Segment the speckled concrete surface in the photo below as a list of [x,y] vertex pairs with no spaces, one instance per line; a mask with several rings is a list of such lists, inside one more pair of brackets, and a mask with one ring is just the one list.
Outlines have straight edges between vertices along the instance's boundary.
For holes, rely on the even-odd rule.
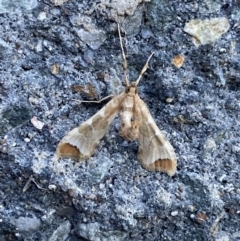
[[[135,0],[114,2],[105,0],[97,1],[78,0],[60,1],[19,1],[13,4],[8,0],[0,0],[0,198],[0,240],[70,240],[112,241],[129,240],[159,241],[164,240],[198,240],[235,241],[240,240],[240,134],[239,130],[240,118],[239,32],[240,6],[237,1],[165,1],[161,0],[143,1]],[[171,177],[159,172],[149,172],[142,168],[137,159],[138,142],[128,143],[118,135],[119,119],[115,120],[93,155],[87,162],[77,163],[67,159],[57,161],[54,156],[56,145],[66,133],[96,113],[105,104],[79,103],[73,99],[96,100],[124,89],[121,54],[116,22],[120,22],[127,57],[130,80],[136,79],[149,54],[155,52],[148,69],[139,85],[139,95],[146,103],[157,124],[174,147],[178,158],[177,174]],[[34,116],[45,125],[41,129],[36,128],[31,121]],[[25,186],[30,177],[32,181]]]

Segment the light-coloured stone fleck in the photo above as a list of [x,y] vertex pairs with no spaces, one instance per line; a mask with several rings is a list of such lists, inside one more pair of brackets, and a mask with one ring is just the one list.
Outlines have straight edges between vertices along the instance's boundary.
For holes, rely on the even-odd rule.
[[59,226],[53,233],[49,239],[49,241],[66,240],[71,229],[71,223],[68,221],[64,221],[66,222],[61,223]]
[[57,64],[54,64],[51,68],[51,73],[55,75],[59,74],[60,68],[61,67]]
[[92,49],[95,50],[99,48],[104,42],[106,39],[106,35],[104,31],[100,29],[92,22],[90,18],[83,16],[79,15],[79,16],[71,18],[71,21],[72,23],[75,27],[76,32],[80,39]]
[[127,235],[127,233],[123,231],[117,230],[106,231],[104,230],[100,230],[100,226],[99,223],[95,222],[96,223],[86,223],[88,224],[83,223],[79,223],[78,226],[77,231],[79,234],[81,236],[89,240],[102,241],[121,241],[125,239]]
[[172,213],[171,211],[171,216],[177,216],[178,215],[178,211],[173,211]]
[[193,36],[193,43],[198,46],[198,45],[202,45],[211,44],[213,43],[229,30],[230,26],[230,25],[227,19],[223,17],[219,18],[214,18],[202,20],[198,19],[191,20],[191,21],[185,24],[184,31],[192,36]]
[[216,144],[214,140],[215,139],[209,138],[208,138],[205,143],[204,145],[204,149],[211,150],[216,150]]
[[41,225],[41,221],[36,217],[35,216],[31,217],[22,217],[22,216],[18,218],[10,218],[10,222],[20,231],[30,231],[37,230]]
[[47,18],[47,16],[46,12],[40,12],[38,16],[38,20],[42,21]]
[[70,1],[68,0],[51,0],[52,3],[56,6],[60,6],[64,4],[64,3]]
[[178,68],[181,68],[185,60],[185,57],[182,55],[176,55],[172,60],[173,65]]

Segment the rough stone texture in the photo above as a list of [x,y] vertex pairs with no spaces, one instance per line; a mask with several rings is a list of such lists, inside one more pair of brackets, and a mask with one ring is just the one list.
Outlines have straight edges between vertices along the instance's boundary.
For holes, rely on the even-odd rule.
[[41,222],[38,218],[34,217],[21,217],[17,218],[10,218],[10,222],[20,231],[33,231],[37,229],[41,226]]
[[[96,1],[84,0],[71,0],[57,7],[50,0],[39,1],[35,8],[24,8],[21,1],[14,1],[15,7],[0,15],[0,216],[0,240],[40,241],[55,240],[69,240],[117,240],[150,241],[225,240],[238,241],[240,236],[240,114],[240,83],[239,4],[235,1],[164,1],[154,0],[150,2],[134,1],[130,12],[124,3],[116,11],[104,1],[97,2],[106,5],[105,10],[97,8]],[[87,162],[77,163],[70,160],[56,160],[54,154],[57,143],[70,130],[94,114],[105,104],[79,103],[73,99],[93,99],[74,90],[73,86],[91,86],[99,99],[122,89],[123,70],[117,26],[113,19],[120,19],[124,44],[128,58],[128,69],[130,80],[136,79],[149,54],[155,52],[149,64],[149,69],[139,83],[139,94],[148,106],[157,124],[175,148],[178,159],[178,173],[171,178],[162,173],[149,172],[141,168],[137,158],[137,143],[128,143],[118,136],[119,119],[115,120],[93,155]],[[230,25],[230,29],[212,44],[201,45],[196,48],[188,34],[184,32],[184,25],[194,19],[205,19],[226,17]],[[173,57],[184,56],[184,64],[179,68],[173,64]],[[41,130],[37,128],[30,122],[33,116],[45,124]],[[31,181],[23,193],[23,189],[30,177]],[[202,11],[209,7],[210,11]]]
[[199,12],[204,14],[208,14],[218,12],[220,11],[223,5],[221,0],[204,0],[200,2],[199,3]]
[[152,0],[131,0],[127,1],[123,0],[114,1],[108,0],[103,0],[99,1],[96,1],[96,3],[94,3],[90,12],[95,11],[96,11],[104,17],[108,16],[108,19],[110,19],[116,22],[123,22],[127,15],[128,16],[132,16],[136,10],[138,6],[142,3],[150,2]]
[[0,14],[3,13],[13,13],[11,12],[20,13],[22,11],[30,10],[36,7],[38,4],[37,0],[20,0],[16,1],[6,0],[0,0]]
[[90,223],[86,224],[82,223],[79,223],[77,227],[77,232],[79,235],[80,236],[92,241],[121,241],[126,239],[127,233],[123,231],[117,231],[119,230],[111,231],[101,231],[100,228],[100,224],[98,223]]
[[68,221],[64,221],[66,222],[61,223],[57,229],[55,230],[51,236],[48,241],[54,241],[63,240],[67,240],[67,239],[69,236],[69,234],[71,230],[71,223]]

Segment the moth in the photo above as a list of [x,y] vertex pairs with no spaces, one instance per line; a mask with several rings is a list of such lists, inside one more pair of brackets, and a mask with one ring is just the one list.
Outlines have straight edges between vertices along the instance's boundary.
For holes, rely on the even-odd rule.
[[107,104],[88,120],[84,122],[79,126],[70,131],[59,143],[57,147],[56,152],[58,158],[71,158],[80,161],[85,160],[92,156],[100,141],[106,133],[115,117],[119,114],[120,116],[120,124],[119,133],[122,138],[128,141],[132,141],[137,140],[139,145],[138,154],[138,158],[142,166],[149,171],[161,171],[166,172],[170,177],[176,173],[177,159],[173,147],[165,138],[159,129],[149,111],[145,103],[139,98],[137,86],[142,76],[145,72],[147,70],[149,61],[154,53],[150,55],[142,69],[136,81],[129,83],[127,72],[127,61],[122,42],[119,24],[118,29],[123,62],[122,61],[124,75],[124,79],[126,87],[124,92],[112,98]]

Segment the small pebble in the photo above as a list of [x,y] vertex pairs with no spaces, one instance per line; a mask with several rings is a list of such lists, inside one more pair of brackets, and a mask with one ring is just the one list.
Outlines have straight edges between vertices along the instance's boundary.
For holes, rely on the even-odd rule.
[[178,215],[178,211],[173,211],[172,213],[171,211],[171,216],[177,216]]
[[46,12],[40,12],[38,16],[38,20],[42,21],[42,20],[46,19],[47,15],[46,17]]
[[24,138],[24,141],[28,143],[29,141],[30,143],[30,139],[28,138]]

